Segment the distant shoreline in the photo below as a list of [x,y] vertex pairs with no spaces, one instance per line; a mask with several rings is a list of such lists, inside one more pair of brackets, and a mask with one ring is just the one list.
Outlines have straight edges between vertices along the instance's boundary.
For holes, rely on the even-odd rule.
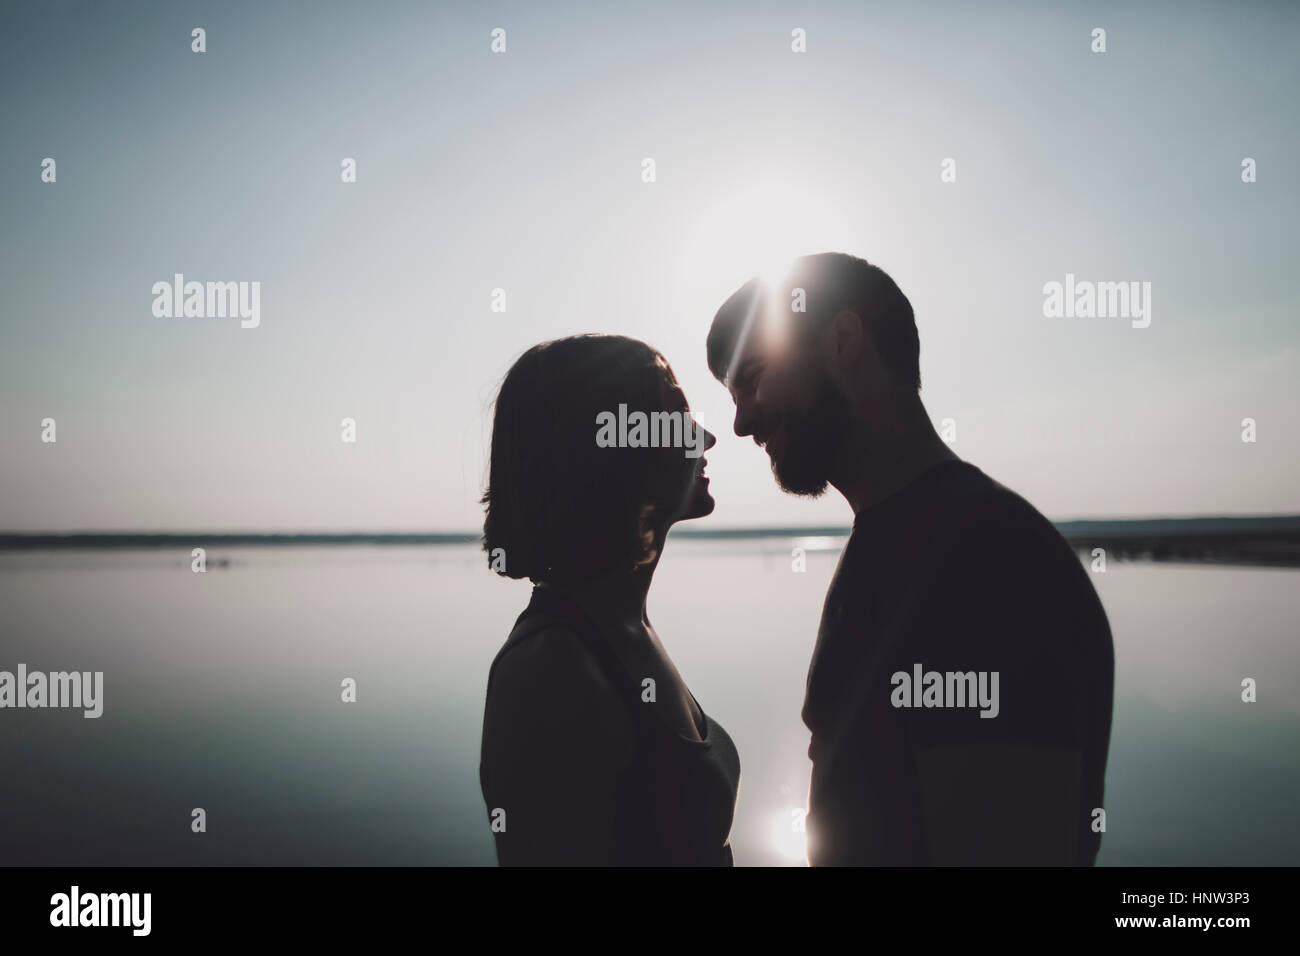
[[[1200,561],[1300,568],[1300,515],[1055,521],[1055,527],[1078,550],[1104,549],[1111,558],[1163,561]],[[234,533],[200,531],[155,533],[121,532],[0,532],[0,551],[65,550],[120,550],[269,547],[399,546],[460,546],[478,544],[481,536],[477,532],[349,533]],[[792,526],[765,528],[702,529],[677,528],[670,533],[673,538],[688,540],[742,540],[779,538],[846,537],[851,529],[847,526]]]

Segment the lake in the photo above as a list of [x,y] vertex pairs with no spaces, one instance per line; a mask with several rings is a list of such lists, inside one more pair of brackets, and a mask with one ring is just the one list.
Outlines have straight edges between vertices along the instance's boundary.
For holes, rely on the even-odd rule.
[[[474,546],[251,548],[209,551],[207,573],[192,573],[188,550],[0,552],[0,669],[104,671],[104,715],[86,720],[80,710],[0,710],[0,863],[58,865],[492,865],[496,861],[478,782],[479,735],[488,665],[526,603],[531,585],[497,578]],[[1107,826],[1098,865],[1300,865],[1300,656],[1296,651],[1300,577],[1295,570],[1111,561],[1094,579],[1110,619],[1116,650],[1115,712],[1106,789]],[[731,843],[737,865],[800,865],[803,850],[790,813],[803,805],[808,783],[807,732],[798,717],[822,600],[843,540],[809,539],[806,573],[791,570],[791,539],[671,540],[651,594],[650,618],[699,702],[734,737],[743,766]],[[1258,679],[1258,703],[1239,700],[1244,677]],[[356,679],[357,703],[340,702],[341,680]],[[207,833],[191,833],[191,809],[207,811]]]

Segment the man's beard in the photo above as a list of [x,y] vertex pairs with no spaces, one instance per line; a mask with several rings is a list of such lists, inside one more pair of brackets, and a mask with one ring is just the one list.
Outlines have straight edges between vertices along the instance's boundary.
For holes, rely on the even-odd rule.
[[847,401],[825,375],[818,375],[811,403],[805,408],[787,411],[783,416],[786,444],[779,460],[772,458],[772,471],[779,486],[788,493],[816,498],[826,491],[831,472],[847,433],[850,417]]

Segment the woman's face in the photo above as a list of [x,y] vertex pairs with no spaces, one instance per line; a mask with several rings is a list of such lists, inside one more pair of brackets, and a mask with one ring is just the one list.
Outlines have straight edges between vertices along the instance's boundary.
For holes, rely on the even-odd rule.
[[709,480],[705,473],[706,459],[703,453],[716,444],[716,437],[700,424],[691,420],[689,406],[681,389],[675,383],[670,386],[666,410],[682,412],[684,426],[688,421],[698,432],[693,448],[702,450],[698,457],[687,457],[686,452],[691,449],[689,440],[688,447],[671,449],[671,454],[680,456],[675,467],[669,469],[670,478],[663,497],[669,516],[669,523],[706,516],[714,510],[715,502],[709,490]]

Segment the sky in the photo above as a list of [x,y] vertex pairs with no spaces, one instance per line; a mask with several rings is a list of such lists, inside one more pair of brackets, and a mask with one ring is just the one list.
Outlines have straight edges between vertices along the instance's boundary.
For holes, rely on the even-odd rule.
[[[174,2],[6,3],[0,11],[0,530],[453,531],[479,529],[492,397],[510,363],[533,343],[583,331],[641,337],[668,356],[697,417],[721,439],[707,457],[717,509],[699,527],[848,524],[851,512],[834,491],[816,502],[781,494],[760,448],[731,434],[732,403],[705,365],[704,339],[714,310],[750,275],[788,256],[834,249],[859,255],[889,271],[913,303],[921,340],[922,397],[934,422],[955,422],[954,450],[1055,519],[1300,512],[1300,294],[1295,287],[1300,5],[1281,3],[698,3],[614,4]],[[1044,284],[1076,280],[1150,282],[1151,322],[1044,315]],[[260,320],[155,316],[153,287],[179,273],[189,281],[260,282]],[[191,51],[193,28],[206,30],[206,52]],[[356,420],[356,442],[341,440],[342,419]],[[356,160],[356,182],[341,181],[343,159]],[[1242,182],[1242,159],[1255,160],[1256,182]],[[1092,51],[1094,28],[1106,30],[1106,52]],[[506,310],[493,312],[493,289],[505,289]],[[45,158],[55,159],[55,182],[41,180]],[[1255,420],[1255,442],[1242,441],[1244,418]],[[792,51],[793,30],[804,30],[806,52]]]

